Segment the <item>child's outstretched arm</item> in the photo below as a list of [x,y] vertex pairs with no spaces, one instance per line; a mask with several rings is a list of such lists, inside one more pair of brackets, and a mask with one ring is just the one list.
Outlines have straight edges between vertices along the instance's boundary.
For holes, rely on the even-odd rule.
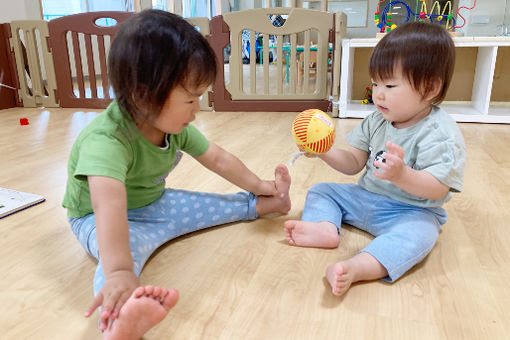
[[438,180],[432,175],[426,171],[413,169],[405,164],[403,160],[404,156],[404,150],[398,145],[387,141],[386,146],[388,151],[384,154],[385,162],[375,161],[374,165],[383,170],[382,172],[374,171],[375,176],[383,180],[391,181],[394,185],[407,192],[415,196],[433,200],[437,200],[442,198],[449,192],[449,187]]
[[327,152],[317,156],[330,166],[336,170],[341,172],[347,175],[353,175],[358,173],[364,168],[368,158],[368,154],[366,151],[350,146],[348,150],[340,149],[336,149],[332,148]]
[[92,204],[95,215],[97,236],[100,258],[102,264],[106,282],[97,295],[85,314],[86,317],[90,316],[98,307],[102,306],[99,324],[100,329],[106,329],[109,318],[117,318],[122,306],[139,285],[139,280],[133,271],[133,262],[129,242],[129,228],[127,218],[127,202],[125,186],[122,182],[112,178],[100,176],[88,176]]
[[262,180],[250,170],[246,166],[241,160],[212,142],[211,143],[207,151],[196,158],[202,165],[234,184],[245,190],[249,191],[256,195],[273,196],[277,194],[277,190],[274,181],[270,181]]

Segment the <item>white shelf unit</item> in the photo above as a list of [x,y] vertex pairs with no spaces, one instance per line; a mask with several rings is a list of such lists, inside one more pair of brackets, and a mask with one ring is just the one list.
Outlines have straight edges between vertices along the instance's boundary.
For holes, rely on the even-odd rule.
[[[492,86],[498,50],[499,47],[510,46],[510,37],[455,37],[454,41],[457,48],[468,47],[474,47],[478,49],[474,77],[473,87],[470,101],[457,102],[451,101],[445,102],[439,105],[458,122],[503,123],[510,123],[510,102],[491,103]],[[352,96],[353,76],[356,49],[365,48],[373,48],[380,39],[375,38],[371,39],[342,39],[342,54],[339,105],[339,118],[364,118],[375,110],[374,106],[369,104],[361,104],[359,100],[353,100]]]

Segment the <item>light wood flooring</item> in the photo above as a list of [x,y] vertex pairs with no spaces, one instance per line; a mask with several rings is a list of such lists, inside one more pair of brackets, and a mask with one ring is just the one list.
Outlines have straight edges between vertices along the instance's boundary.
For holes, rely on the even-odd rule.
[[[342,298],[333,296],[323,276],[329,264],[350,257],[371,240],[370,235],[348,226],[342,227],[340,247],[332,250],[291,247],[284,241],[283,222],[289,218],[300,218],[307,188],[320,181],[356,182],[357,177],[340,175],[316,159],[299,158],[290,170],[292,178],[291,195],[293,207],[288,216],[261,219],[247,223],[235,223],[180,237],[161,247],[148,262],[140,277],[143,283],[177,288],[181,294],[179,302],[166,319],[147,334],[145,339],[254,339],[510,339],[510,151],[510,125],[460,124],[467,146],[467,164],[463,191],[446,204],[449,220],[442,230],[438,243],[426,260],[392,285],[381,281],[357,284]],[[0,339],[101,339],[97,326],[97,313],[89,320],[82,315],[92,300],[92,280],[97,262],[85,253],[70,230],[61,203],[65,188],[67,159],[70,148],[79,131],[98,114],[76,109],[48,109],[16,108],[0,111],[0,186],[45,195],[46,202],[0,220]],[[296,150],[289,130],[296,113],[238,113],[204,112],[198,114],[196,124],[207,136],[239,157],[262,178],[272,179],[275,165],[288,162]],[[237,188],[203,168],[189,156],[185,157],[167,180],[167,186],[203,191],[236,192]],[[344,137],[360,120],[336,120],[337,134],[336,146],[345,146]],[[20,126],[19,118],[29,118],[30,126]]]

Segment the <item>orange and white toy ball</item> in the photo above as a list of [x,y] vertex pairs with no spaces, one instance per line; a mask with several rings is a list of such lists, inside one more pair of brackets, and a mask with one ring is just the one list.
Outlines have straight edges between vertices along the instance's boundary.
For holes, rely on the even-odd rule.
[[300,150],[308,153],[319,154],[326,152],[332,147],[335,137],[335,127],[329,115],[318,109],[311,109],[301,112],[295,119],[292,128],[292,133],[295,141]]

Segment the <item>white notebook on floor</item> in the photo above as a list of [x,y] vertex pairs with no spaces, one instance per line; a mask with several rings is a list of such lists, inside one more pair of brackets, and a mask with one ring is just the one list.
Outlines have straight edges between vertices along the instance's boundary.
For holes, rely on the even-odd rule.
[[44,197],[39,195],[1,188],[0,189],[0,218],[4,217],[22,210],[39,203],[46,201]]

